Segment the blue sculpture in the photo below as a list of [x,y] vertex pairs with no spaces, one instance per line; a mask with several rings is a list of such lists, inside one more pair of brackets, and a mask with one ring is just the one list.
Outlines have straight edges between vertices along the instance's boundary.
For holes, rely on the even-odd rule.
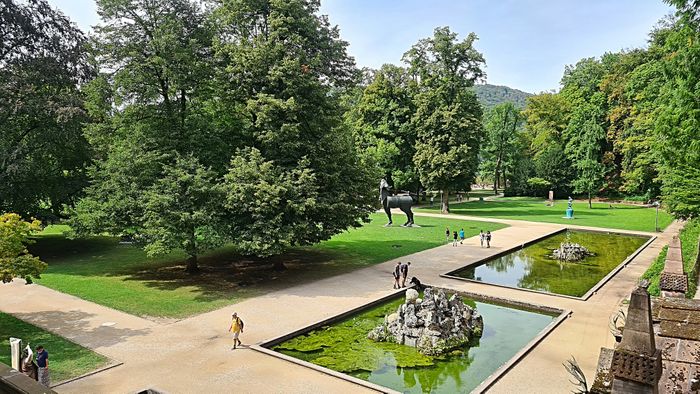
[[569,195],[568,200],[568,207],[566,210],[566,216],[565,218],[569,219],[573,219],[574,217],[574,211],[572,207],[573,201],[573,200]]

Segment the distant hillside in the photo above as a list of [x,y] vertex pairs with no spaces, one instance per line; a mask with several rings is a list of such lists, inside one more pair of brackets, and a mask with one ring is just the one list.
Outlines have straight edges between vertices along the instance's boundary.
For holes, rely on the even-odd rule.
[[497,104],[510,101],[520,108],[524,108],[526,103],[526,98],[532,94],[505,86],[501,86],[486,84],[480,84],[474,86],[475,91],[478,98],[482,105],[487,108],[490,108]]

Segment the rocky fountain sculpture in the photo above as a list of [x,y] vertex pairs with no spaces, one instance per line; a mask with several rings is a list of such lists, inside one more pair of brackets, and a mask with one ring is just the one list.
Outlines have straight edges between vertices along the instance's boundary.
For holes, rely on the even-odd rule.
[[376,341],[395,342],[399,344],[416,347],[420,353],[430,356],[436,356],[466,344],[473,338],[481,336],[483,329],[483,319],[476,311],[468,306],[455,294],[448,298],[442,289],[425,288],[424,293],[424,298],[420,300],[418,291],[412,289],[406,290],[406,299],[396,312],[385,317],[385,322],[368,333],[368,338]]
[[556,259],[562,261],[572,262],[579,261],[583,260],[585,257],[593,255],[588,249],[578,243],[562,242],[559,248],[554,250],[552,256]]

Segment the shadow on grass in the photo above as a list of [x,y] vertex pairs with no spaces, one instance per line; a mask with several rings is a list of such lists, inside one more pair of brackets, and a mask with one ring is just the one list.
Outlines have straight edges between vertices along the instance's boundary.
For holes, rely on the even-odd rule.
[[[56,274],[89,277],[119,277],[124,281],[142,282],[146,287],[164,291],[172,291],[184,288],[191,288],[194,294],[190,300],[200,303],[207,303],[228,299],[232,302],[273,291],[291,287],[342,274],[401,256],[438,246],[435,241],[414,239],[329,241],[322,246],[293,249],[280,256],[262,258],[239,255],[231,245],[209,253],[199,258],[200,272],[196,274],[185,273],[185,261],[181,253],[157,259],[149,259],[141,249],[132,245],[120,245],[117,240],[105,237],[71,240],[52,235],[40,237],[37,243],[31,247],[31,251],[49,263],[48,274]],[[281,270],[275,268],[281,265],[285,267]]]

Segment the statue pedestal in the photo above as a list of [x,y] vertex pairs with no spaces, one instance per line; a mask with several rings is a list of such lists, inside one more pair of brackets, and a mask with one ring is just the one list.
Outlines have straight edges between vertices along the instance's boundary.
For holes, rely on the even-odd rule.
[[574,210],[571,208],[567,208],[566,213],[565,219],[573,219],[574,217]]

